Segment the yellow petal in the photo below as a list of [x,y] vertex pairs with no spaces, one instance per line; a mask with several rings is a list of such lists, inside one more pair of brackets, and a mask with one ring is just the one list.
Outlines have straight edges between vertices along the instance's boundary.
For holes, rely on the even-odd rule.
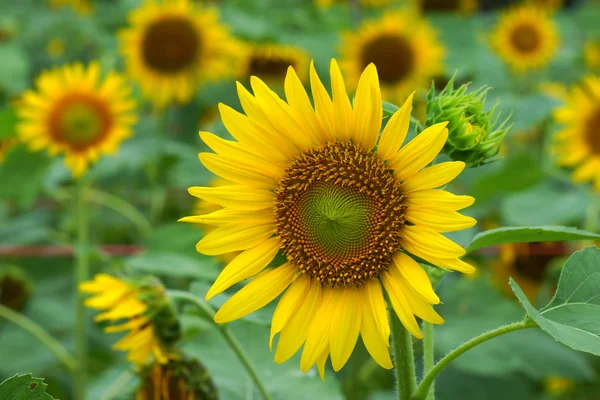
[[452,162],[443,162],[427,168],[415,174],[409,180],[402,182],[401,189],[403,193],[407,193],[436,188],[446,184],[452,180],[462,172],[466,164],[461,161],[456,161]]
[[215,316],[214,320],[218,323],[226,323],[243,317],[265,306],[282,293],[294,280],[298,273],[298,268],[289,262],[283,265],[261,273],[233,296],[221,307]]
[[254,168],[238,162],[234,159],[212,153],[200,153],[199,158],[203,165],[210,171],[216,175],[228,180],[244,185],[265,189],[274,189],[276,186],[276,181],[271,177],[265,175]]
[[413,226],[405,225],[403,229],[403,235],[401,240],[401,244],[404,249],[410,253],[426,260],[428,256],[440,258],[453,258],[462,256],[466,253],[464,249],[441,234],[428,228],[420,226]]
[[281,247],[280,238],[274,237],[268,239],[253,247],[246,250],[237,256],[225,267],[209,290],[206,296],[206,300],[210,300],[211,298],[227,289],[233,285],[262,271],[274,258]]
[[395,282],[397,282],[403,290],[404,296],[408,303],[413,313],[423,320],[435,324],[443,324],[444,320],[434,311],[432,306],[426,301],[419,297],[417,293],[411,288],[401,276],[396,276]]
[[216,255],[223,254],[235,251],[245,250],[255,246],[263,242],[273,235],[275,228],[275,224],[258,224],[253,222],[242,224],[233,224],[222,226],[210,232],[199,241],[196,246],[196,250],[201,253],[207,255]]
[[354,133],[354,115],[350,101],[348,97],[342,75],[335,59],[332,59],[330,65],[330,73],[332,90],[333,104],[333,116],[336,135],[337,139],[343,143],[348,142]]
[[323,143],[325,139],[324,129],[316,115],[309,98],[303,86],[294,69],[290,66],[287,71],[284,85],[286,98],[290,106],[290,109],[295,119],[300,122],[308,135],[314,143]]
[[339,298],[334,312],[331,316],[330,341],[330,350],[333,369],[337,372],[343,367],[349,358],[353,351],[357,341],[360,329],[362,310],[360,306],[360,297],[358,289],[354,287],[347,286],[341,289],[338,289],[336,294]]
[[311,61],[310,68],[310,79],[311,89],[315,105],[315,112],[324,129],[327,141],[335,141],[336,137],[336,134],[333,115],[333,105],[328,93],[318,76],[314,67],[314,62]]
[[454,211],[428,209],[424,208],[418,209],[409,208],[405,212],[405,216],[408,221],[416,225],[421,225],[430,228],[439,232],[451,232],[466,229],[474,226],[478,222],[473,218],[468,216],[464,216]]
[[404,279],[413,290],[425,300],[433,304],[437,304],[441,301],[434,291],[429,277],[419,264],[409,256],[398,251],[393,257],[393,262],[389,269],[393,277],[399,274]]
[[239,185],[225,185],[227,186],[209,187],[191,187],[187,190],[192,196],[236,210],[251,211],[260,210],[273,207],[275,198],[272,191],[249,186]]
[[118,320],[122,318],[129,318],[141,315],[147,310],[147,305],[141,301],[136,298],[135,295],[130,295],[129,297],[119,302],[119,304],[108,311],[98,315],[94,319],[94,321],[98,322],[106,320],[110,320],[114,321]]
[[447,140],[448,132],[446,128],[448,122],[442,122],[434,125],[426,129],[407,144],[388,162],[389,167],[394,170],[394,177],[400,181],[404,181],[410,178],[427,165],[432,162],[442,149]]
[[272,342],[275,335],[281,331],[292,317],[299,309],[302,305],[309,290],[310,286],[310,277],[306,275],[301,275],[292,283],[279,302],[274,312],[271,325],[269,346],[272,351]]
[[148,319],[143,316],[139,317],[133,318],[123,324],[117,325],[108,326],[104,328],[104,332],[108,333],[112,333],[117,332],[128,330],[136,330],[140,328],[144,325],[148,323]]
[[126,288],[128,287],[124,282],[110,275],[101,273],[95,275],[93,281],[87,281],[80,283],[78,287],[80,292],[87,293],[97,293],[109,290],[114,290]]
[[122,287],[111,290],[107,290],[102,293],[87,299],[84,302],[84,306],[95,309],[107,309],[112,307],[122,299],[126,295],[131,293],[130,289],[126,287]]
[[360,334],[367,350],[373,359],[381,366],[386,369],[391,369],[393,366],[389,353],[388,346],[389,348],[389,337],[385,340],[383,339],[367,304],[363,300],[362,305],[362,314]]
[[321,306],[322,292],[321,284],[316,281],[311,281],[305,300],[302,305],[286,324],[280,334],[274,359],[276,363],[280,363],[284,362],[294,355],[300,348],[306,339],[310,325]]
[[407,135],[410,123],[410,117],[412,109],[412,104],[414,92],[408,98],[399,110],[397,110],[387,123],[381,135],[378,146],[377,152],[381,160],[386,161],[392,158],[397,154]]
[[325,382],[325,368],[328,356],[329,355],[327,350],[323,352],[323,354],[318,358],[317,363],[317,367],[319,375],[323,382]]
[[470,196],[458,196],[443,190],[430,189],[408,193],[405,196],[405,204],[411,208],[424,208],[440,210],[448,210],[455,211],[463,209],[470,206],[474,203],[475,199]]
[[385,289],[390,297],[394,311],[402,323],[409,332],[417,338],[421,338],[423,337],[419,327],[414,317],[413,312],[407,300],[400,284],[385,270],[380,276]]
[[364,151],[370,151],[375,145],[379,136],[382,120],[382,105],[381,94],[377,72],[375,65],[370,63],[360,77],[358,84],[354,101],[354,110],[356,121],[356,142],[361,143]]
[[443,258],[433,257],[429,255],[424,256],[426,257],[420,257],[422,258],[430,263],[439,267],[457,271],[462,273],[471,274],[477,270],[473,266],[457,258]]
[[221,226],[236,223],[252,223],[261,224],[268,223],[273,221],[273,214],[272,210],[268,209],[256,211],[247,211],[233,210],[228,208],[224,208],[210,213],[200,215],[185,217],[178,220],[178,222],[183,222]]
[[302,372],[307,372],[316,362],[323,352],[329,348],[331,320],[332,313],[334,312],[338,298],[335,293],[335,289],[324,286],[321,305],[313,320],[311,321],[301,358],[300,367]]
[[380,332],[383,341],[388,341],[390,333],[390,328],[388,316],[387,306],[385,302],[383,291],[379,280],[375,279],[372,279],[365,282],[361,291],[363,298],[362,302],[366,304],[379,332]]

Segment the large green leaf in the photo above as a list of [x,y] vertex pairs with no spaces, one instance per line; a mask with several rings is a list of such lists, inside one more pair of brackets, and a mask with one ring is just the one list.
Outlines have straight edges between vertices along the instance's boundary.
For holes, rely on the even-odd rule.
[[466,249],[468,254],[479,249],[491,246],[510,243],[518,243],[564,241],[577,240],[600,239],[600,234],[584,231],[569,227],[555,226],[541,226],[537,227],[506,227],[498,228],[479,233],[476,235]]
[[42,181],[48,169],[51,159],[43,153],[39,152],[33,153],[30,152],[21,145],[10,152],[2,164],[0,164],[0,200],[10,199],[14,201],[22,207],[26,207],[32,203],[42,187]]
[[550,303],[540,311],[536,310],[529,302],[521,289],[515,281],[511,279],[510,285],[528,314],[540,327],[558,341],[575,349],[600,356],[600,249],[591,246],[573,254],[565,264],[561,273],[556,294]]
[[54,398],[45,392],[47,385],[43,382],[43,378],[35,378],[30,374],[24,374],[22,375],[16,375],[6,380],[0,384],[0,399],[7,400],[51,400]]
[[140,272],[162,276],[196,278],[212,280],[216,279],[221,269],[219,262],[213,257],[209,257],[198,254],[197,257],[191,257],[177,253],[161,251],[150,251],[130,259],[127,263],[135,270]]

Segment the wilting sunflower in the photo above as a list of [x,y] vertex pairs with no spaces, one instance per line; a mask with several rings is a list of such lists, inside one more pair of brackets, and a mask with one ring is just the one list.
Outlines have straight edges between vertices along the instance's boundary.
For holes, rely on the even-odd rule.
[[114,72],[109,73],[104,79],[100,78],[100,68],[98,63],[92,62],[87,69],[78,63],[44,72],[37,78],[35,91],[31,90],[24,94],[18,108],[18,114],[21,120],[17,127],[20,138],[27,142],[32,150],[46,149],[53,155],[64,152],[66,165],[71,169],[75,177],[82,175],[90,163],[95,162],[102,153],[114,153],[122,141],[132,134],[131,126],[136,122],[135,105],[124,77]]
[[558,48],[559,40],[557,28],[549,13],[546,9],[531,4],[527,4],[510,9],[504,13],[491,36],[491,43],[498,56],[513,69],[518,72],[541,68],[550,62]]
[[516,281],[530,301],[534,302],[543,284],[553,260],[567,253],[568,249],[566,243],[556,242],[527,243],[509,244],[500,246],[500,257],[498,261],[493,264],[492,269],[494,280],[500,290],[509,296],[512,296],[512,291],[508,283],[511,277]]
[[240,318],[266,305],[284,292],[273,316],[271,338],[280,333],[274,360],[279,363],[288,359],[304,345],[300,367],[305,372],[317,363],[321,376],[329,355],[336,371],[342,368],[352,353],[360,332],[368,351],[382,367],[393,368],[388,351],[390,330],[383,288],[387,291],[395,311],[406,328],[416,337],[423,337],[414,315],[433,323],[444,322],[430,305],[440,303],[424,270],[406,252],[411,253],[441,267],[471,273],[475,269],[459,259],[466,251],[440,233],[464,229],[475,225],[475,220],[456,212],[474,203],[472,197],[454,195],[439,188],[455,178],[466,165],[462,162],[444,162],[426,168],[443,148],[448,135],[445,122],[431,127],[403,146],[410,120],[412,97],[391,117],[381,135],[382,107],[377,71],[374,65],[369,65],[360,78],[353,105],[349,100],[338,64],[331,60],[332,100],[311,63],[310,82],[315,103],[314,109],[294,69],[289,68],[284,87],[287,102],[283,101],[258,78],[250,79],[254,96],[238,83],[238,93],[245,115],[220,104],[222,122],[236,140],[227,141],[207,132],[201,132],[201,137],[215,153],[202,153],[198,156],[207,169],[236,184],[219,187],[193,187],[188,190],[194,196],[222,205],[223,209],[210,214],[182,218],[187,222],[211,222],[219,227],[198,242],[197,250],[203,254],[214,255],[235,251],[244,251],[225,267],[207,294],[207,300],[247,278],[255,277],[222,306],[214,318],[216,322],[223,323]]
[[[115,349],[128,352],[127,359],[138,366],[143,366],[153,359],[157,362],[163,364],[168,362],[170,357],[169,346],[179,338],[179,326],[175,318],[174,313],[162,286],[153,280],[147,280],[139,282],[121,280],[106,274],[97,274],[92,281],[83,282],[78,286],[81,292],[94,294],[94,296],[85,300],[84,304],[88,307],[106,311],[93,318],[97,322],[108,321],[113,324],[103,330],[108,333],[128,331],[127,335],[114,345]],[[119,325],[114,325],[119,321],[123,322]]]
[[237,58],[242,48],[230,35],[228,29],[220,23],[218,11],[212,8],[202,8],[187,0],[165,0],[159,1],[147,2],[140,8],[133,11],[129,18],[131,26],[120,33],[122,51],[126,58],[128,72],[132,79],[138,82],[145,96],[150,99],[158,106],[164,106],[173,101],[185,103],[191,99],[196,89],[204,82],[218,79],[238,73],[239,68]]
[[345,33],[341,49],[343,59],[341,63],[342,69],[347,74],[350,88],[355,89],[363,70],[372,62],[377,67],[383,97],[388,101],[397,102],[403,101],[416,88],[424,88],[429,86],[433,77],[443,72],[442,61],[445,51],[441,44],[437,40],[435,32],[427,22],[416,15],[408,12],[387,13],[382,19],[369,21],[365,23],[355,31]]
[[91,14],[93,11],[93,6],[91,0],[49,0],[50,6],[54,8],[60,8],[70,6],[77,14],[85,16]]
[[272,44],[255,44],[249,45],[250,49],[244,68],[244,75],[248,77],[252,76],[256,76],[268,83],[279,84],[284,81],[288,67],[293,67],[298,73],[300,78],[304,81],[308,74],[308,70],[309,58],[307,52],[298,47],[288,45]]
[[421,12],[428,13],[432,12],[466,14],[471,13],[478,9],[478,0],[417,0],[418,6]]
[[565,127],[555,135],[556,143],[554,149],[557,163],[562,166],[574,169],[573,178],[574,182],[593,182],[596,191],[600,191],[600,76],[590,76],[585,78],[581,85],[575,85],[567,96],[564,105],[554,111],[554,119]]
[[587,68],[595,71],[600,70],[600,40],[591,41],[587,42],[584,46],[584,60]]

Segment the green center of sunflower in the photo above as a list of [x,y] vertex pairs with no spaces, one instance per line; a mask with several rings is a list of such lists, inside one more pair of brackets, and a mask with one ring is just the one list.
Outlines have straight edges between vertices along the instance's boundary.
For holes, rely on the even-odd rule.
[[288,260],[298,266],[303,273],[308,273],[324,284],[331,286],[360,285],[366,280],[377,277],[381,271],[387,269],[393,254],[400,249],[401,228],[405,221],[403,199],[398,182],[394,179],[390,170],[372,153],[363,151],[361,147],[354,144],[335,142],[316,147],[300,155],[293,161],[280,182],[277,192],[276,214],[277,220],[277,235],[282,239],[282,248]]
[[401,36],[388,34],[377,37],[365,45],[361,55],[362,65],[363,69],[372,62],[377,68],[380,81],[387,84],[393,84],[401,81],[407,78],[412,72],[414,68],[415,58],[415,53],[411,44],[407,39]]
[[587,126],[585,130],[585,139],[591,151],[594,155],[600,155],[600,110],[599,108],[588,121]]
[[276,80],[285,78],[289,66],[294,66],[293,60],[277,59],[267,57],[253,56],[251,59],[249,67],[249,76],[256,76],[264,80]]
[[201,44],[201,39],[197,30],[193,23],[186,18],[182,17],[172,16],[173,17],[164,18],[149,25],[142,40],[142,56],[147,65],[158,72],[168,74],[175,73],[185,69],[191,66],[195,63],[199,56]]
[[49,120],[50,133],[56,141],[68,144],[72,149],[84,149],[100,141],[109,132],[112,122],[112,118],[106,104],[99,99],[83,94],[74,94],[68,96],[57,102],[54,110],[50,113]]
[[511,40],[514,46],[519,52],[524,53],[530,53],[535,51],[539,48],[540,42],[540,36],[538,30],[534,26],[527,24],[523,24],[516,27],[513,31],[511,36]]

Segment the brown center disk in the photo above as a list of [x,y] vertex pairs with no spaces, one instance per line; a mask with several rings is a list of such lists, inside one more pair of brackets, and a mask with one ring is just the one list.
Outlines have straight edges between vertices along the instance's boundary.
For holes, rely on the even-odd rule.
[[588,121],[586,125],[585,134],[585,139],[591,151],[595,155],[600,155],[600,109],[598,109]]
[[280,79],[284,79],[286,75],[289,66],[295,67],[293,62],[291,60],[277,59],[258,57],[252,57],[249,67],[249,76],[256,76],[264,80]]
[[542,282],[544,278],[551,261],[557,257],[567,253],[568,248],[566,244],[561,242],[551,243],[533,242],[535,243],[528,243],[517,246],[516,251],[517,251],[516,258],[514,262],[514,268],[522,275],[537,282]]
[[314,148],[297,157],[287,170],[279,185],[276,204],[277,234],[282,239],[282,249],[288,260],[298,266],[303,273],[308,273],[324,284],[331,286],[360,285],[366,280],[375,278],[390,265],[393,254],[400,249],[401,229],[405,221],[403,199],[398,182],[394,179],[390,170],[372,153],[363,151],[361,147],[351,143],[335,142]]
[[376,65],[380,81],[384,83],[391,84],[404,80],[411,74],[414,68],[415,60],[415,53],[412,46],[408,40],[400,36],[392,35],[381,35],[365,45],[361,57],[363,68],[372,63]]
[[145,61],[151,68],[163,73],[175,73],[187,68],[194,64],[200,54],[201,39],[194,25],[186,18],[173,16],[165,18],[150,25],[147,29],[142,42],[142,54]]
[[530,53],[535,51],[539,49],[540,43],[540,35],[538,31],[534,26],[524,24],[519,26],[513,31],[511,36],[511,40],[513,44],[518,51],[522,53]]

